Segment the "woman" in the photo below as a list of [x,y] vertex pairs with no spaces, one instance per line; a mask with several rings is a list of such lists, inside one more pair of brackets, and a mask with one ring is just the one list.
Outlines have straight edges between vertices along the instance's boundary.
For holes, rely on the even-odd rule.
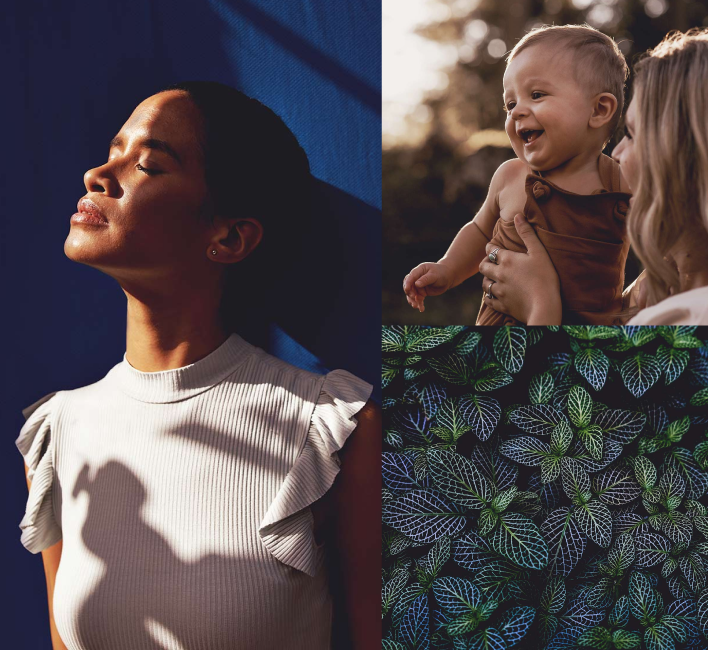
[[[633,191],[628,224],[631,246],[646,269],[635,283],[625,291],[627,311],[621,319],[631,325],[708,325],[708,121],[708,90],[704,82],[708,69],[708,29],[692,29],[686,33],[672,32],[635,66],[634,96],[628,108],[624,137],[613,153]],[[527,254],[500,251],[494,263],[487,260],[480,265],[485,289],[491,284],[492,298],[486,290],[484,300],[498,310],[510,314],[529,325],[560,324],[562,318],[558,278],[542,245],[522,215],[517,215],[515,224],[528,249]]]
[[[51,632],[55,650],[284,648],[326,650],[331,647],[332,599],[347,618],[352,648],[360,650],[380,644],[379,586],[380,516],[379,470],[380,426],[378,410],[368,399],[372,386],[341,369],[321,376],[294,367],[245,342],[232,328],[249,305],[241,295],[264,274],[282,278],[279,254],[293,243],[287,236],[301,221],[311,179],[307,158],[290,131],[269,108],[233,89],[213,82],[187,82],[143,100],[111,142],[108,162],[85,173],[86,194],[80,201],[64,246],[69,259],[100,269],[117,280],[127,297],[127,334],[125,358],[95,385],[46,395],[23,411],[27,420],[16,442],[24,458],[30,492],[22,528],[22,542],[33,554],[42,551],[49,594]],[[344,584],[340,591],[329,589],[332,578]],[[329,566],[327,550],[335,551],[338,561]]]

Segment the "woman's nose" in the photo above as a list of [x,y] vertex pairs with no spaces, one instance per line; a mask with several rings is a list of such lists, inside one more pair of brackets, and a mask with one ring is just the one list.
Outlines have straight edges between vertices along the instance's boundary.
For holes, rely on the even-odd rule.
[[117,181],[108,169],[107,164],[90,169],[84,175],[84,183],[87,191],[108,194],[113,194],[117,192],[118,185]]

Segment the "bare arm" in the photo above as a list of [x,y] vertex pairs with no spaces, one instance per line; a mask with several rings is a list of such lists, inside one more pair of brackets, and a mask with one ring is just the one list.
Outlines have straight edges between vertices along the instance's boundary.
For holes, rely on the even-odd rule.
[[437,263],[425,262],[412,269],[405,279],[403,287],[410,305],[424,312],[424,298],[429,295],[438,295],[458,285],[479,271],[479,266],[486,256],[485,247],[491,238],[494,227],[500,215],[499,194],[508,183],[518,182],[519,172],[525,170],[522,163],[518,159],[505,162],[496,171],[491,181],[489,191],[484,203],[473,219],[460,229],[445,254]]
[[382,437],[380,408],[370,400],[357,416],[358,424],[340,453],[341,468],[332,490],[332,543],[338,557],[335,579],[341,587],[333,590],[339,601],[335,604],[345,616],[351,650],[368,650],[381,646],[382,633],[380,596],[381,584],[381,445]]
[[[55,625],[53,610],[53,599],[56,576],[58,570],[62,552],[63,543],[61,539],[60,541],[48,548],[42,551],[42,557],[47,585],[48,597],[48,606],[50,626],[50,631],[53,650],[68,650],[66,646],[61,639]],[[31,481],[27,478],[28,468],[25,462],[25,471],[28,488],[29,490],[31,486]]]

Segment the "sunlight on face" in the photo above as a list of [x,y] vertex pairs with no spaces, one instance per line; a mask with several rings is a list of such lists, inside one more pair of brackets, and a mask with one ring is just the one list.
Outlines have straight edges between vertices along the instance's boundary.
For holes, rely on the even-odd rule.
[[551,44],[543,43],[530,46],[516,55],[508,66],[504,75],[504,101],[507,112],[505,128],[515,153],[534,169],[545,171],[558,167],[576,156],[581,155],[596,147],[597,135],[587,124],[593,112],[592,96],[583,89],[576,79],[572,60],[568,53]]

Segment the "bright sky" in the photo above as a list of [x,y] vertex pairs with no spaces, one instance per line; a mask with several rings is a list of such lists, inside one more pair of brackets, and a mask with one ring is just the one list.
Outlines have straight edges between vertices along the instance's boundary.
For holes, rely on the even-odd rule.
[[416,132],[424,131],[425,124],[430,120],[429,109],[419,105],[423,98],[432,92],[445,90],[449,82],[444,70],[456,63],[458,55],[456,46],[436,43],[415,34],[416,28],[429,23],[442,21],[457,11],[467,13],[476,6],[477,0],[457,0],[452,6],[433,0],[383,0],[383,134],[384,146],[416,139]]

